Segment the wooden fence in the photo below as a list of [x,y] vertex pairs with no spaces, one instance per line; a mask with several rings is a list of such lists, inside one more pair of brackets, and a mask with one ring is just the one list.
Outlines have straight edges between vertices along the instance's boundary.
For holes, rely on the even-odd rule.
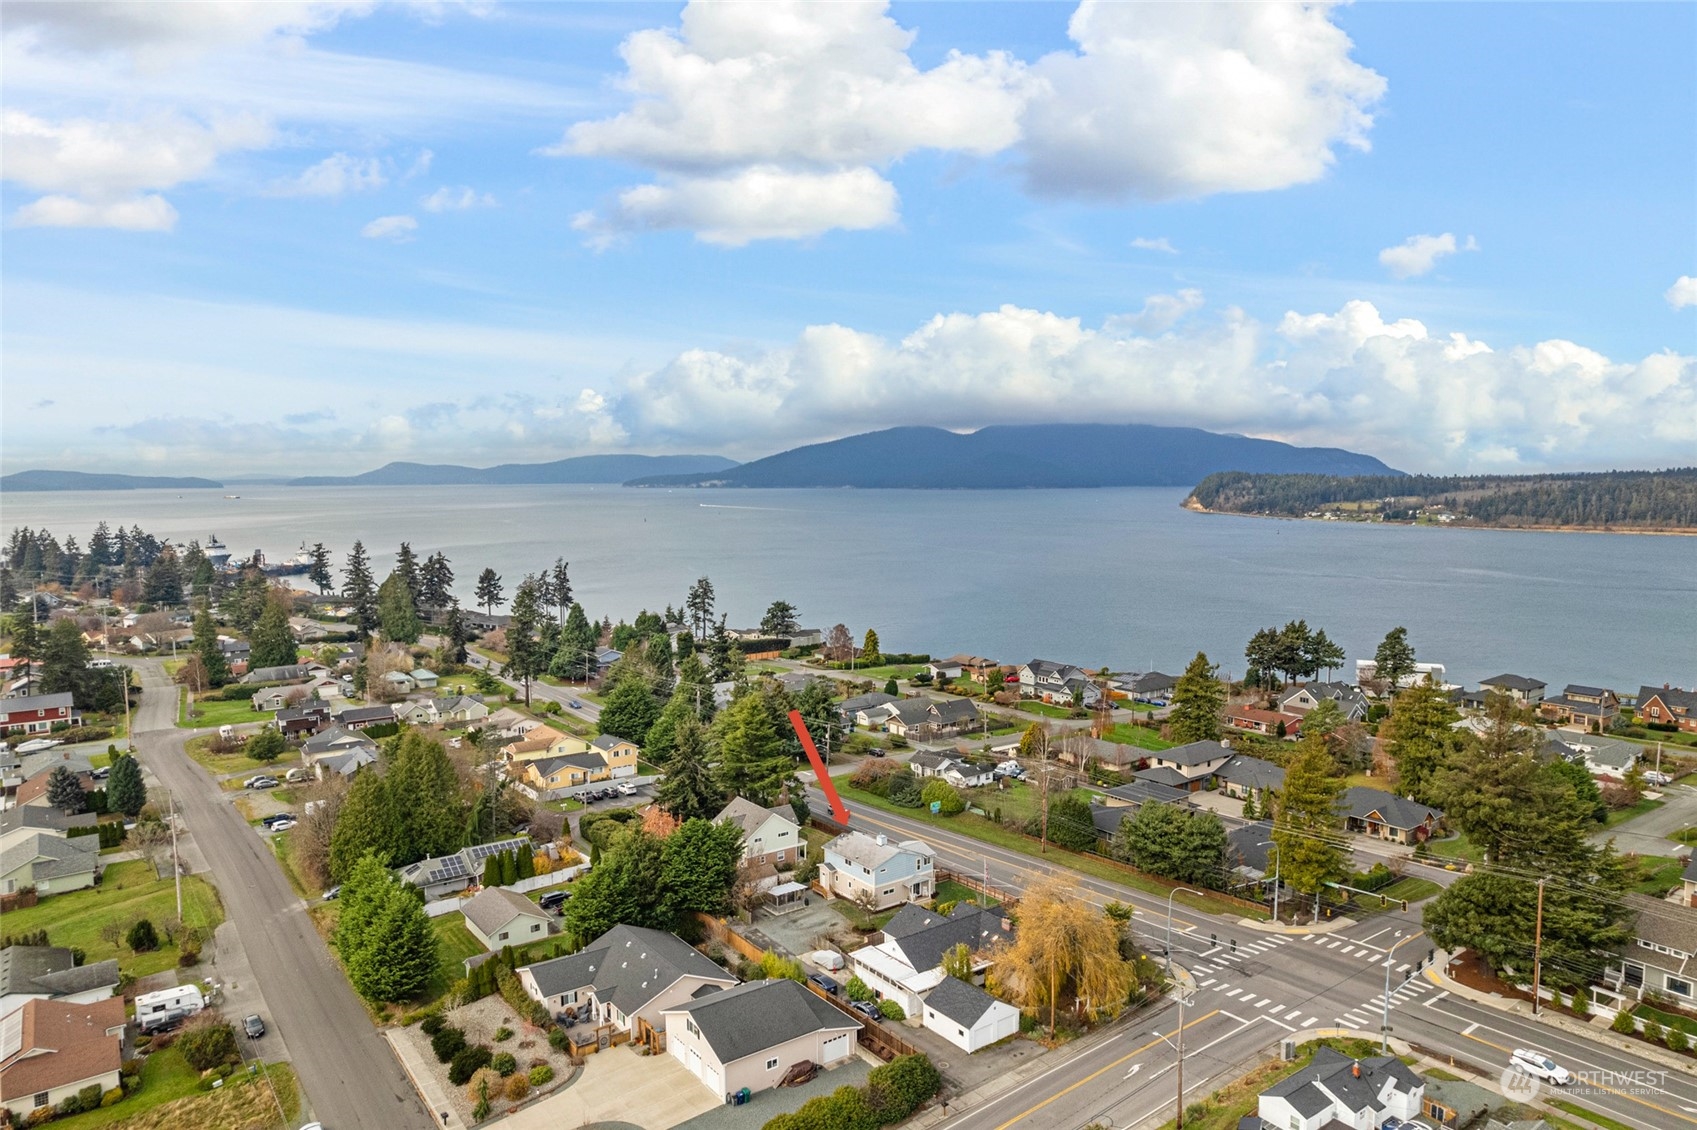
[[938,882],[952,882],[965,887],[1011,910],[1016,908],[1020,897],[1017,893],[1005,890],[986,883],[979,877],[945,868],[938,868],[935,873]]
[[809,980],[804,983],[809,990],[860,1024],[858,1043],[886,1062],[898,1056],[918,1053],[917,1049],[883,1023],[871,1019],[851,1008],[848,1003]]
[[701,925],[706,937],[733,950],[746,959],[758,962],[764,957],[764,951],[733,930],[725,920],[708,914],[697,912],[694,917]]

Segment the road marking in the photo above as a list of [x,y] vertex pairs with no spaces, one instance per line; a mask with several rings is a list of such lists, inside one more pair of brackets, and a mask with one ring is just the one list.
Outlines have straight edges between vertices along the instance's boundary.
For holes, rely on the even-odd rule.
[[1436,996],[1423,1002],[1423,1006],[1430,1007],[1434,1006],[1449,997],[1449,992],[1446,990],[1441,992]]
[[1296,1028],[1289,1024],[1264,1014],[1260,1019],[1266,1020],[1279,1026],[1286,1029],[1288,1031],[1295,1032]]
[[1199,987],[1205,988],[1213,984],[1214,984],[1215,979],[1211,978],[1200,983]]
[[1241,988],[1239,989],[1234,989],[1227,994],[1229,998],[1237,998],[1243,991]]
[[1309,1016],[1302,1022],[1301,1026],[1304,1028],[1312,1028],[1317,1022],[1317,1016]]
[[1312,940],[1316,940],[1318,937],[1318,935],[1312,934],[1308,934],[1303,936],[1303,940],[1307,941]]
[[1330,944],[1325,947],[1329,949],[1336,949],[1344,941],[1341,939],[1334,939]]
[[[1622,1098],[1688,1123],[1697,1125],[1697,1120],[1658,1104],[1617,1089],[1594,1079],[1588,1079],[1587,1083]],[[1503,1052],[1512,1053],[1512,1049],[1464,1031],[1463,1036]]]
[[1230,987],[1229,983],[1221,982],[1214,985],[1211,991],[1222,991],[1227,989]]
[[1256,1003],[1255,1007],[1260,1008],[1264,1007],[1270,1003],[1270,998],[1263,997]]
[[1461,1034],[1465,1036],[1471,1035],[1480,1025],[1477,1021],[1470,1024],[1462,1030]]
[[[1005,1130],[1082,1086],[1093,1081],[1110,1070],[1116,1068],[1145,1051],[1165,1041],[1163,1036],[1141,1046],[1091,1074],[1074,1082],[1062,1090],[997,1126],[994,1130]],[[1218,1014],[1220,1010],[1214,1010],[1185,1024],[1183,1028],[1188,1029],[1202,1023]]]

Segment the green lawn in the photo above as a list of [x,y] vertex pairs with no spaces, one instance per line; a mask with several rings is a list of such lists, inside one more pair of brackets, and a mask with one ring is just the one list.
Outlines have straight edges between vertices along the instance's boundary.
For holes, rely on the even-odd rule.
[[198,1093],[199,1072],[190,1066],[175,1047],[146,1057],[141,1075],[141,1087],[116,1106],[54,1121],[55,1127],[82,1130],[111,1126],[168,1102]]
[[[1051,844],[1047,853],[1040,852],[1038,845],[1022,834],[1006,828],[986,818],[967,813],[952,817],[934,815],[925,809],[904,809],[892,804],[886,799],[853,787],[849,773],[832,778],[839,792],[845,797],[891,813],[946,827],[955,832],[1089,875],[1095,878],[1166,897],[1170,890],[1167,886],[1116,865],[1096,855],[1071,852]],[[1267,912],[1183,893],[1175,896],[1178,903],[1206,913],[1265,918]]]
[[1629,877],[1630,889],[1659,899],[1681,884],[1684,865],[1681,860],[1671,857],[1644,855],[1632,859],[1633,869]]
[[185,728],[201,728],[271,721],[274,717],[273,713],[253,711],[248,700],[211,700],[195,702],[194,707],[196,713],[192,719],[188,715],[187,702],[180,708],[177,726]]
[[1697,1020],[1685,1015],[1664,1011],[1642,1003],[1633,1010],[1634,1015],[1647,1021],[1653,1018],[1664,1027],[1676,1027],[1686,1032],[1688,1036],[1697,1037]]
[[985,900],[978,892],[953,880],[943,880],[937,884],[934,902],[977,903],[988,906],[1001,905],[995,899]]
[[1644,798],[1633,805],[1625,808],[1609,811],[1604,822],[1604,828],[1613,828],[1627,821],[1661,807],[1666,800]]
[[1034,700],[1022,700],[1017,707],[1019,711],[1057,719],[1065,719],[1073,717],[1071,708],[1065,708]]
[[1173,743],[1165,741],[1161,738],[1158,731],[1125,723],[1116,723],[1103,732],[1103,739],[1118,744],[1129,745],[1153,751],[1165,750],[1172,747]]
[[1431,880],[1411,876],[1399,880],[1384,888],[1381,894],[1392,900],[1405,900],[1411,903],[1437,895],[1443,890],[1442,886]]
[[[134,954],[121,941],[109,942],[101,937],[102,927],[112,922],[124,930],[141,918],[150,919],[163,937],[163,922],[175,916],[176,906],[173,881],[156,878],[146,861],[132,861],[106,866],[98,887],[43,898],[35,907],[8,912],[4,920],[7,933],[25,933],[44,928],[52,945],[82,949],[90,963],[117,957],[123,970],[138,977],[175,967],[178,950],[171,944],[151,953]],[[216,890],[201,876],[182,877],[184,923],[200,928],[205,938],[225,918]]]
[[190,757],[212,773],[219,776],[239,772],[275,771],[279,774],[299,764],[298,754],[291,752],[272,762],[261,762],[240,753],[218,754],[211,752],[210,747],[217,739],[213,734],[190,739],[185,748]]
[[1482,863],[1484,858],[1483,850],[1473,846],[1464,833],[1457,833],[1456,837],[1428,841],[1427,845],[1432,856],[1436,857],[1440,863],[1447,861]]
[[[56,1130],[97,1130],[104,1127],[122,1127],[126,1130],[223,1130],[234,1125],[256,1130],[291,1125],[300,1115],[299,1088],[291,1066],[281,1063],[264,1065],[263,1073],[238,1070],[215,1092],[200,1091],[200,1076],[173,1047],[145,1058],[140,1088],[115,1106],[52,1122]],[[279,1120],[277,1106],[282,1106],[287,1123]]]
[[884,665],[869,667],[858,667],[852,672],[846,669],[838,671],[839,675],[857,680],[867,680],[882,683],[894,678],[900,681],[910,680],[920,671],[924,669],[925,664],[905,664],[903,665]]
[[1632,1130],[1629,1126],[1611,1117],[1562,1099],[1550,1098],[1548,1102],[1551,1106],[1583,1119],[1605,1130]]

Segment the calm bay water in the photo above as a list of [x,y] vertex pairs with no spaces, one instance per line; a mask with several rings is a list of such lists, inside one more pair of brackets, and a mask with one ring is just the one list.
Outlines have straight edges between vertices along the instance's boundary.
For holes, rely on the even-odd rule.
[[1640,683],[1697,684],[1697,538],[1407,528],[1198,515],[1179,508],[1186,491],[1161,488],[1007,492],[634,490],[611,486],[294,488],[241,486],[239,500],[208,491],[22,493],[0,498],[0,522],[74,534],[82,544],[100,519],[181,541],[215,534],[240,557],[257,548],[280,560],[305,542],[323,541],[341,559],[355,538],[363,539],[381,577],[404,539],[422,556],[441,549],[452,560],[463,604],[484,565],[502,574],[509,595],[522,575],[566,557],[578,597],[593,617],[631,618],[640,609],[679,605],[694,578],[708,574],[733,625],[753,625],[772,599],[789,599],[809,626],[844,622],[857,634],[875,627],[886,650],[975,653],[1017,663],[1035,656],[1116,669],[1177,671],[1200,648],[1229,672],[1242,673],[1242,647],[1254,629],[1300,616],[1323,628],[1355,658],[1368,657],[1389,627],[1406,624],[1420,660],[1445,662],[1452,680],[1472,682],[1503,672],[1635,691]]

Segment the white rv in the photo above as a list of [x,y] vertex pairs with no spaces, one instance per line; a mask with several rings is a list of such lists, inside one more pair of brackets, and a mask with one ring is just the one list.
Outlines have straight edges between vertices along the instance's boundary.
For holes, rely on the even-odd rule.
[[140,1031],[145,1034],[168,1028],[206,1008],[206,1000],[199,987],[191,984],[161,990],[137,996],[135,1002],[136,1010],[135,1015]]

